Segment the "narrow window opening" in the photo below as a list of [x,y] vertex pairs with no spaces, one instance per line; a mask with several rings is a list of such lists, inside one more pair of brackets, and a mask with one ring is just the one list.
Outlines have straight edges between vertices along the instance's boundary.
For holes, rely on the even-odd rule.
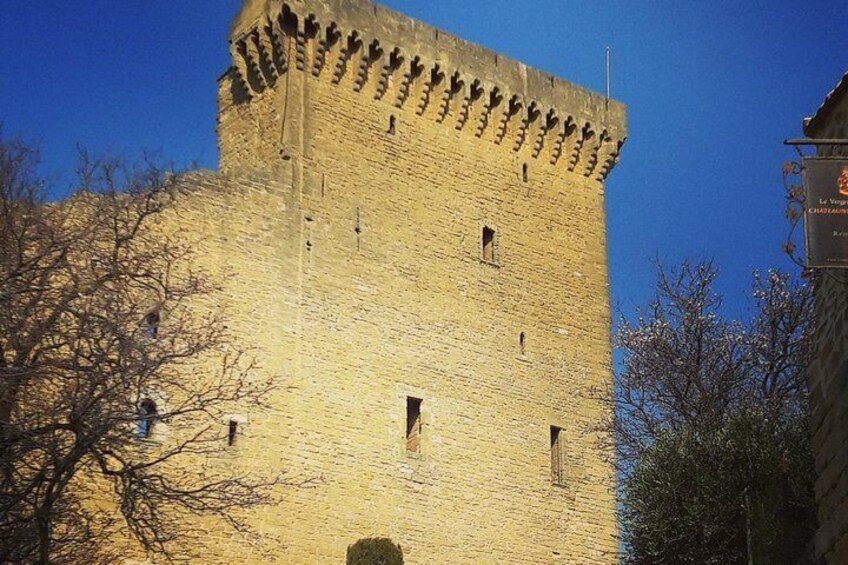
[[482,236],[482,259],[487,262],[494,263],[495,261],[495,231],[488,227],[483,227]]
[[523,163],[522,168],[522,177],[524,183],[528,182],[528,167],[527,163]]
[[356,234],[357,247],[357,251],[361,251],[361,235],[362,231],[360,213],[360,208],[357,207],[356,212],[356,222],[354,230]]
[[238,422],[234,420],[229,420],[228,435],[228,446],[233,446],[236,440],[237,433],[238,427]]
[[149,339],[156,339],[158,336],[158,332],[160,321],[160,316],[158,312],[152,311],[145,316],[144,321],[144,335]]
[[564,484],[564,477],[562,449],[562,429],[555,426],[550,426],[550,447],[551,469],[551,479],[553,484],[560,485]]
[[311,255],[309,255],[313,248],[313,242],[311,241],[312,229],[312,224],[314,220],[312,216],[303,216],[306,224],[306,240],[305,245],[307,253],[310,258],[309,260],[311,266]]
[[525,332],[521,332],[520,335],[519,339],[520,353],[522,356],[526,354],[526,337]]
[[145,439],[149,438],[151,435],[154,423],[158,413],[157,407],[155,402],[149,398],[145,398],[139,405],[139,410],[138,429],[137,433],[140,438]]
[[394,115],[390,115],[389,123],[388,134],[395,134],[396,130],[396,118]]
[[406,422],[406,446],[407,452],[414,453],[419,453],[421,448],[421,406],[422,400],[411,397],[407,397]]

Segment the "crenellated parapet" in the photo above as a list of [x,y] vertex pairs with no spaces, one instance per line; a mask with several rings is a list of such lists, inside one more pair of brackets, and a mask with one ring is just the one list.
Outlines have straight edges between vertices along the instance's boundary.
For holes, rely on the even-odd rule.
[[624,105],[445,33],[365,0],[248,0],[237,15],[231,31],[232,74],[242,94],[241,101],[248,104],[273,88],[293,68],[314,80],[327,81],[340,88],[349,88],[376,103],[386,104],[511,150],[523,159],[540,161],[603,182],[616,164],[627,132]]

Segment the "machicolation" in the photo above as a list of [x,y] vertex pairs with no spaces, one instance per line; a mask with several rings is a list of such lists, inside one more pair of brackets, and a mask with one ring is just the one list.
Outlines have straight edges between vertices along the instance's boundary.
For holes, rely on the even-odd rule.
[[603,182],[616,163],[625,138],[623,125],[624,109],[617,103],[420,23],[370,2],[337,0],[292,2],[265,2],[248,0],[232,26],[231,37],[233,103],[247,103],[284,82],[290,67],[320,80],[325,74],[333,84],[400,109],[411,107],[417,116],[512,149],[515,154],[546,162]]

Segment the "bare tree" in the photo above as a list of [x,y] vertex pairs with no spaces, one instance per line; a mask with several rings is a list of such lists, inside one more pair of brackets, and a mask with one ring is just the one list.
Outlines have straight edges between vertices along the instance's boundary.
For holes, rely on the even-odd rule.
[[718,271],[711,262],[695,264],[683,263],[679,268],[667,269],[657,265],[657,294],[647,307],[637,310],[634,321],[623,316],[615,337],[615,345],[623,354],[623,361],[617,374],[614,395],[616,410],[615,431],[619,458],[625,462],[631,461],[641,449],[666,430],[675,430],[685,425],[705,428],[720,422],[727,413],[740,406],[754,406],[777,410],[799,409],[806,401],[804,375],[813,327],[813,299],[809,286],[792,281],[788,275],[777,271],[754,273],[751,296],[753,315],[747,322],[725,319],[720,312],[722,300],[713,287]]
[[208,457],[227,448],[229,429],[223,418],[228,411],[262,409],[273,381],[259,377],[251,357],[234,344],[215,301],[221,286],[196,266],[188,243],[170,235],[163,220],[179,199],[179,177],[148,161],[132,169],[112,160],[81,159],[79,190],[58,204],[45,202],[45,185],[36,173],[37,154],[21,140],[0,140],[0,562],[53,563],[114,562],[106,540],[120,530],[146,551],[176,560],[175,541],[179,540],[179,557],[191,557],[191,538],[201,533],[192,517],[211,516],[239,531],[249,530],[243,510],[269,502],[282,478],[233,475],[204,465]]

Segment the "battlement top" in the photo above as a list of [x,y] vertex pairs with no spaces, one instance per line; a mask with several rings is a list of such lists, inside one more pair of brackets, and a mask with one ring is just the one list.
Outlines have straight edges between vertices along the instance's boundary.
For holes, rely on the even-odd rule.
[[328,29],[339,34],[343,42],[352,37],[363,46],[376,46],[381,53],[400,53],[409,60],[419,60],[424,67],[436,65],[450,75],[457,73],[462,75],[465,84],[477,83],[485,92],[494,88],[507,97],[518,96],[525,108],[534,105],[545,113],[554,108],[559,113],[573,116],[577,120],[591,122],[594,130],[605,129],[612,138],[623,139],[626,134],[626,112],[624,104],[606,98],[602,95],[559,78],[442,31],[367,0],[246,0],[232,22],[230,34],[231,44],[235,44],[270,22],[277,21],[284,14],[296,19],[296,24],[303,32],[307,24],[320,42]]

